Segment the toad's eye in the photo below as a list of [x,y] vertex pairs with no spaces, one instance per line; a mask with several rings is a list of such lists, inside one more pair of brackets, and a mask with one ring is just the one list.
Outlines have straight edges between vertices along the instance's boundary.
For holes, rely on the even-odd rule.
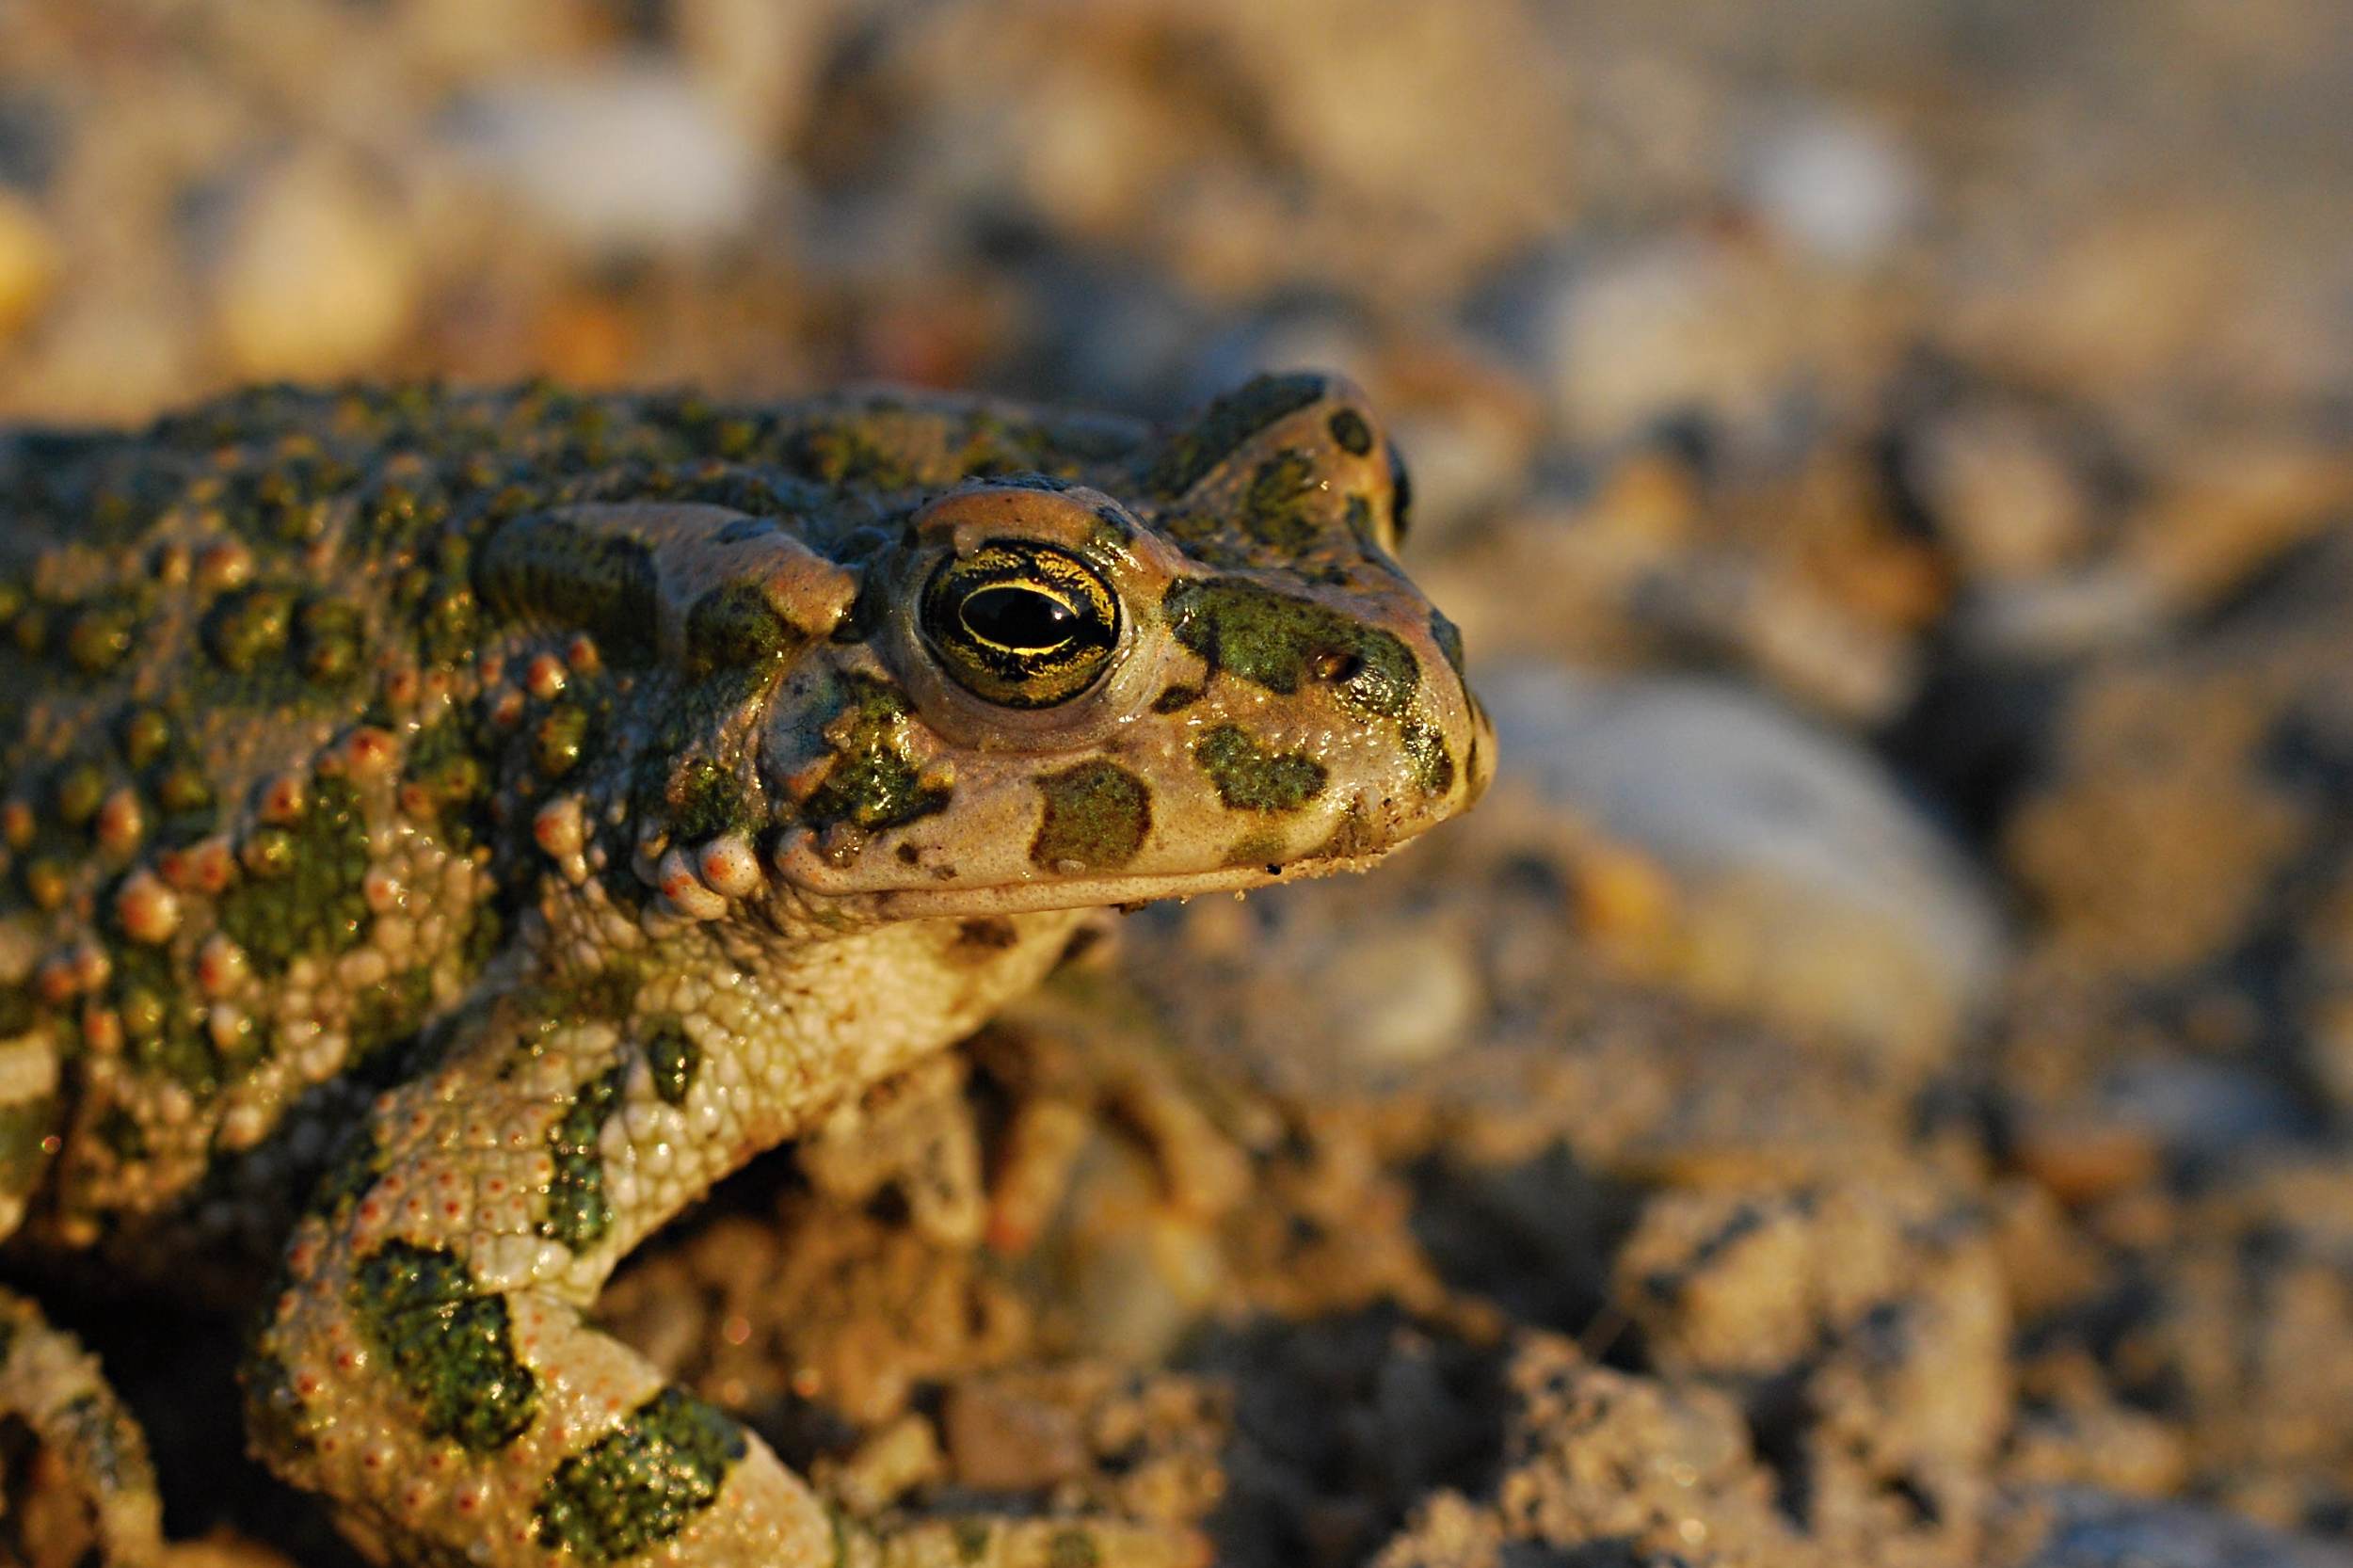
[[1118,601],[1104,580],[1081,560],[1059,549],[1020,540],[998,539],[939,564],[924,586],[920,616],[924,641],[949,675],[962,687],[989,701],[1014,709],[1054,707],[1081,694],[1102,674],[1117,647],[1120,626]]

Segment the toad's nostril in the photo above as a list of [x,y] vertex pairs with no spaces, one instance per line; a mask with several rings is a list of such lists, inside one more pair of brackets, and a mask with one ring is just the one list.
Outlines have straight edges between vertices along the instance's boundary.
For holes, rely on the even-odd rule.
[[1311,672],[1318,680],[1334,683],[1346,682],[1362,669],[1362,659],[1352,652],[1327,651],[1317,654],[1310,664]]

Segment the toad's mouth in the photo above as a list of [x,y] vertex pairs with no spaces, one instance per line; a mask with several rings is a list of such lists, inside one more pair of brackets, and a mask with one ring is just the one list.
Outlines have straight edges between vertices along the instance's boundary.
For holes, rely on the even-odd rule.
[[1359,855],[1301,857],[1279,863],[1237,865],[1198,872],[1170,872],[1089,877],[1041,875],[1035,880],[996,885],[885,889],[849,897],[873,914],[891,920],[951,918],[1137,904],[1163,899],[1232,892],[1369,869],[1400,845],[1389,845]]

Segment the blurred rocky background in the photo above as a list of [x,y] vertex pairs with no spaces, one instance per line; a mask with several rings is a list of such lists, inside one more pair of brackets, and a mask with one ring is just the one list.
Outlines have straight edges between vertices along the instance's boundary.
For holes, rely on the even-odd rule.
[[[1083,1560],[1500,1568],[1820,1564],[2345,1568],[2353,1513],[2353,33],[2342,0],[0,0],[0,417],[123,423],[247,379],[408,376],[698,386],[748,398],[876,378],[1169,415],[1265,366],[1344,369],[1385,408],[1416,480],[1409,567],[1465,628],[1507,759],[1489,806],[1380,878],[1141,916],[1050,997],[845,1134],[776,1162],[616,1286],[612,1321],[757,1424],[878,1532],[959,1510],[1108,1520]],[[219,1464],[226,1374],[121,1329],[96,1332],[160,1441],[189,1559],[344,1560],[283,1495]],[[973,1192],[924,1194],[865,1150],[962,1148]]]

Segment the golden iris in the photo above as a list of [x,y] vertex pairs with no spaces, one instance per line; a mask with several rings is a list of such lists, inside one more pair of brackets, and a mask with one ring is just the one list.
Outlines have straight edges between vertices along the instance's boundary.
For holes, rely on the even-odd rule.
[[950,676],[961,686],[986,700],[1015,709],[1053,707],[1083,693],[1100,676],[1117,648],[1120,627],[1118,600],[1103,579],[1080,559],[1057,548],[1021,540],[999,539],[985,542],[968,555],[942,560],[922,591],[920,622],[925,642]]

